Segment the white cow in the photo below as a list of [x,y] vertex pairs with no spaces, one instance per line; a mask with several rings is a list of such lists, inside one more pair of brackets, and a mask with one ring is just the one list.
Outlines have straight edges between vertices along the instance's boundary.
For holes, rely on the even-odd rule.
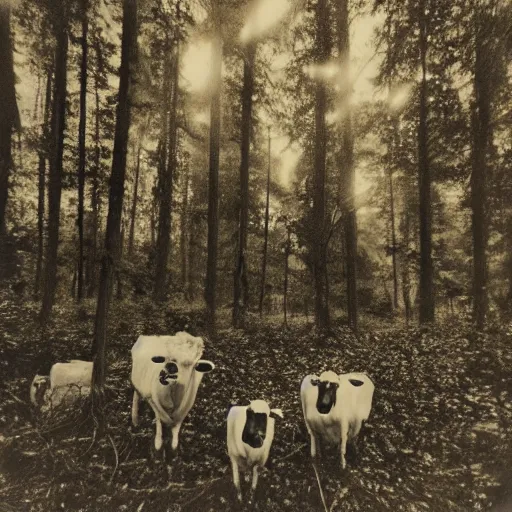
[[278,409],[270,409],[268,403],[262,400],[254,400],[247,406],[233,406],[229,411],[227,421],[227,445],[233,473],[233,480],[239,501],[242,501],[242,496],[239,475],[239,469],[246,471],[252,471],[252,495],[256,491],[259,468],[264,466],[268,458],[274,435],[275,416],[283,417],[282,411]]
[[363,422],[368,419],[371,409],[374,389],[374,385],[370,378],[364,373],[351,373],[338,375],[331,371],[325,371],[318,377],[314,375],[309,375],[304,378],[301,385],[301,400],[305,422],[311,441],[311,456],[316,458],[319,438],[330,444],[336,445],[341,444],[341,463],[343,470],[346,466],[346,445],[348,440],[355,440],[360,431]]
[[179,332],[172,336],[140,336],[132,348],[132,368],[131,379],[134,389],[132,408],[132,422],[134,426],[138,426],[138,413],[139,401],[141,397],[147,400],[154,412],[156,421],[156,432],[154,444],[156,450],[160,450],[163,444],[162,429],[162,423],[171,427],[172,441],[171,446],[173,451],[177,450],[179,439],[179,433],[182,423],[194,404],[199,385],[205,373],[212,371],[215,367],[212,362],[200,359],[203,352],[204,344],[202,338],[193,336],[185,332]]
[[36,375],[31,383],[30,396],[31,402],[43,412],[44,412],[64,404],[68,405],[72,403],[80,396],[87,396],[90,392],[92,379],[93,363],[89,361],[74,360],[64,363],[56,363],[52,366],[49,376]]

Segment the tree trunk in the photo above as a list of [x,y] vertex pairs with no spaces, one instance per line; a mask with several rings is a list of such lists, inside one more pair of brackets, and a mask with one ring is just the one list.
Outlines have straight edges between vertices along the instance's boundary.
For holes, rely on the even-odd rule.
[[245,320],[248,304],[248,294],[247,263],[246,258],[248,231],[249,203],[249,179],[250,157],[250,146],[252,119],[252,98],[254,90],[254,67],[256,51],[256,42],[249,42],[245,48],[244,57],[244,73],[242,93],[241,97],[242,107],[241,134],[240,192],[239,231],[238,248],[234,276],[234,291],[233,324],[234,328],[244,328]]
[[392,244],[391,250],[392,256],[393,278],[393,308],[396,309],[398,308],[398,288],[397,265],[397,250],[396,233],[395,222],[394,199],[393,176],[393,171],[391,167],[389,170],[389,179],[390,201],[391,232]]
[[402,266],[402,289],[405,311],[406,326],[408,326],[411,319],[411,309],[410,286],[409,264],[408,255],[410,232],[410,216],[408,206],[405,205],[406,210],[404,224],[404,235],[403,242],[404,248]]
[[169,141],[169,113],[171,102],[173,70],[170,44],[168,40],[164,59],[163,96],[161,120],[160,151],[158,169],[158,179],[159,211],[155,274],[154,295],[155,300],[162,301],[166,299],[167,294],[169,249],[170,245],[171,199],[172,175],[169,175],[170,167],[167,162],[170,149],[168,145]]
[[[95,116],[94,139],[94,162],[92,178],[91,203],[92,215],[91,255],[88,257],[89,269],[88,297],[92,297],[96,291],[97,281],[97,266],[98,238],[100,205],[100,172],[101,158],[100,135],[100,102],[98,69],[95,75],[95,81],[94,85],[95,93]],[[100,57],[101,50],[98,41],[96,41],[95,48],[98,60],[101,62]]]
[[48,195],[48,240],[46,252],[44,275],[44,289],[40,319],[43,324],[49,321],[55,298],[58,265],[57,264],[60,216],[60,209],[62,182],[66,100],[68,44],[68,37],[67,14],[59,11],[53,13],[55,28],[56,44],[54,84],[52,114]]
[[477,20],[475,24],[476,28],[475,50],[474,87],[474,101],[472,117],[473,144],[472,152],[471,198],[472,220],[473,255],[473,312],[477,328],[482,329],[485,323],[488,305],[487,284],[487,259],[486,255],[488,234],[487,215],[487,157],[489,148],[491,111],[490,104],[490,86],[487,67],[492,55],[487,51],[484,31],[484,24]]
[[131,213],[130,220],[129,236],[128,245],[128,257],[131,257],[133,253],[134,237],[136,214],[138,199],[138,193],[140,170],[140,166],[142,147],[142,137],[139,141],[137,152],[135,173]]
[[106,229],[104,254],[102,260],[92,353],[94,362],[93,381],[92,389],[94,409],[99,415],[100,426],[103,426],[105,419],[104,415],[105,370],[105,358],[107,339],[107,330],[109,307],[111,299],[114,275],[119,256],[120,246],[120,234],[126,166],[126,158],[130,120],[131,71],[135,60],[137,48],[137,0],[123,0],[123,14],[121,56],[119,91],[116,120],[112,167],[112,171],[110,179],[109,204]]
[[340,195],[343,201],[342,210],[344,214],[344,227],[346,255],[347,303],[348,326],[357,332],[358,320],[357,297],[357,222],[355,202],[355,178],[354,155],[354,143],[352,130],[351,107],[352,84],[350,69],[349,11],[348,0],[339,0],[338,7],[338,49],[339,53],[342,83],[340,89],[340,101],[343,113],[341,121],[341,185],[342,189]]
[[[326,196],[326,142],[327,138],[325,117],[327,109],[327,98],[326,85],[320,77],[315,85],[315,136],[314,159],[313,226],[313,260],[315,291],[315,318],[316,326],[321,329],[328,328],[330,323],[327,290],[327,255]],[[317,6],[317,25],[316,40],[317,62],[321,65],[326,63],[330,57],[329,38],[329,19],[326,0],[319,0]]]
[[189,287],[190,289],[189,276],[189,228],[188,207],[189,185],[190,178],[188,167],[185,167],[183,177],[184,182],[183,185],[183,195],[181,216],[180,237],[181,261],[181,281],[185,300],[190,302]]
[[9,2],[0,5],[0,61],[2,65],[2,70],[0,74],[0,241],[6,233],[6,211],[9,188],[9,179],[12,166],[12,138],[13,130],[19,127],[19,116],[16,97],[14,67],[10,20],[11,10]]
[[41,135],[38,159],[38,220],[37,224],[38,228],[38,244],[34,292],[34,299],[37,300],[39,296],[41,280],[44,246],[44,227],[45,205],[46,166],[46,161],[48,157],[49,131],[50,106],[51,102],[52,71],[49,65],[47,72],[44,112],[41,130]]
[[79,161],[78,174],[78,207],[77,218],[79,242],[79,248],[77,286],[77,299],[80,303],[84,295],[84,210],[86,151],[86,127],[87,111],[86,107],[87,89],[88,42],[87,44],[88,30],[88,0],[82,0],[82,27],[81,48],[82,52],[81,59],[80,92],[80,112],[78,142]]
[[427,74],[427,60],[428,42],[427,19],[425,0],[421,0],[419,19],[420,36],[419,43],[421,66],[421,76],[419,106],[418,141],[419,177],[419,211],[420,233],[420,283],[419,288],[420,296],[419,319],[420,325],[434,321],[435,310],[433,288],[432,232],[431,189],[431,181],[428,148],[428,107]]
[[261,318],[263,311],[263,306],[265,293],[267,260],[268,246],[269,216],[270,185],[271,154],[271,149],[270,126],[268,128],[268,160],[267,173],[266,196],[265,216],[264,223],[264,244],[263,249],[262,270],[260,294],[259,305],[259,313]]
[[[216,306],[218,235],[219,223],[218,212],[219,190],[219,166],[220,144],[221,108],[221,80],[222,58],[222,43],[220,27],[219,13],[214,11],[215,31],[212,47],[212,70],[210,122],[209,176],[208,189],[208,221],[207,264],[205,294],[205,299],[207,310],[207,327],[210,333],[214,333],[216,329]],[[215,11],[219,10],[218,5],[214,5]]]
[[287,225],[287,238],[285,246],[285,256],[284,279],[283,306],[284,320],[284,326],[288,328],[287,317],[287,311],[288,289],[289,265],[289,258],[291,251],[291,228]]

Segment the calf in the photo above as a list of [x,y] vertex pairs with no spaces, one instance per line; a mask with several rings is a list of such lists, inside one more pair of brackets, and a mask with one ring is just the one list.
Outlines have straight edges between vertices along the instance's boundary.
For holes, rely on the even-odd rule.
[[301,383],[301,400],[305,422],[311,441],[311,457],[316,457],[318,448],[317,444],[320,438],[329,444],[340,445],[341,463],[343,470],[346,466],[345,456],[347,440],[356,440],[363,422],[368,419],[371,409],[374,386],[368,376],[362,373],[351,373],[339,375],[331,371],[325,371],[318,377],[314,375],[307,375]]
[[252,482],[251,491],[253,496],[257,486],[259,468],[264,466],[268,458],[274,435],[275,416],[283,417],[281,409],[270,409],[268,403],[262,400],[254,400],[247,406],[232,406],[229,411],[227,421],[227,445],[232,467],[234,485],[237,491],[238,500],[242,502],[242,496],[239,475],[239,469],[246,471],[252,471]]
[[131,379],[134,389],[132,408],[132,422],[134,426],[138,426],[138,411],[139,401],[141,397],[147,400],[154,412],[156,421],[156,433],[154,443],[156,451],[160,450],[163,444],[162,423],[171,427],[172,442],[171,447],[174,452],[178,448],[179,434],[182,423],[194,404],[199,385],[205,373],[212,371],[215,367],[212,362],[200,359],[203,352],[204,344],[202,338],[192,336],[185,332],[179,332],[172,336],[140,336],[132,348],[132,368]]
[[65,404],[69,405],[79,397],[90,393],[92,379],[93,363],[88,361],[74,360],[64,363],[56,363],[52,366],[49,376],[36,375],[33,380],[31,385],[30,394],[31,402],[43,412]]

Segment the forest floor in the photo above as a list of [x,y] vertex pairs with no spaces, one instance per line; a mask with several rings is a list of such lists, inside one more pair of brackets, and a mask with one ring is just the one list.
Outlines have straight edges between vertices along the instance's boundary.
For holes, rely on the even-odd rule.
[[140,333],[169,333],[196,324],[189,314],[155,310],[149,300],[116,302],[112,309],[108,351],[109,435],[93,438],[94,427],[89,406],[50,418],[38,417],[29,405],[29,385],[38,368],[53,361],[88,357],[92,334],[94,305],[56,307],[53,326],[43,333],[36,325],[37,305],[13,301],[0,293],[0,463],[0,511],[212,511],[241,510],[234,493],[225,442],[225,419],[229,403],[247,404],[250,399],[262,398],[283,409],[285,419],[277,422],[270,467],[262,472],[256,497],[258,511],[323,511],[318,482],[312,463],[298,395],[303,376],[330,368],[338,372],[367,371],[375,382],[374,404],[361,456],[341,473],[338,450],[326,450],[317,470],[328,510],[355,512],[512,510],[512,325],[503,325],[477,335],[470,325],[454,318],[427,330],[385,327],[372,329],[370,324],[357,338],[343,327],[335,327],[329,335],[318,336],[306,321],[286,330],[276,323],[255,325],[244,332],[226,329],[207,341],[204,357],[214,361],[217,368],[203,379],[195,404],[182,429],[179,452],[170,467],[148,460],[155,431],[148,406],[140,410],[144,419],[136,430],[131,425],[130,348]]

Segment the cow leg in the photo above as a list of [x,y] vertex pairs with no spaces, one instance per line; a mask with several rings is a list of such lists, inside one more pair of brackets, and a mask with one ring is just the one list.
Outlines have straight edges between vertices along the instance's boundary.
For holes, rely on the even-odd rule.
[[313,459],[316,458],[318,451],[318,440],[315,434],[310,430],[309,433],[310,433],[311,451],[311,456]]
[[239,470],[238,465],[234,459],[235,458],[231,458],[233,481],[235,487],[237,491],[237,497],[240,502],[242,502],[242,495],[240,482],[239,475]]
[[345,460],[348,432],[349,429],[347,424],[343,422],[342,421],[341,430],[341,451],[340,449],[341,463],[342,469],[346,469],[346,460]]
[[138,392],[134,389],[132,405],[132,422],[133,426],[137,427],[139,424],[139,404],[140,396]]
[[181,427],[181,423],[179,423],[172,427],[171,432],[172,440],[171,447],[173,452],[176,452],[179,442],[179,435]]
[[254,466],[253,467],[252,475],[252,479],[251,492],[253,498],[257,487],[258,481],[258,466],[256,465]]

